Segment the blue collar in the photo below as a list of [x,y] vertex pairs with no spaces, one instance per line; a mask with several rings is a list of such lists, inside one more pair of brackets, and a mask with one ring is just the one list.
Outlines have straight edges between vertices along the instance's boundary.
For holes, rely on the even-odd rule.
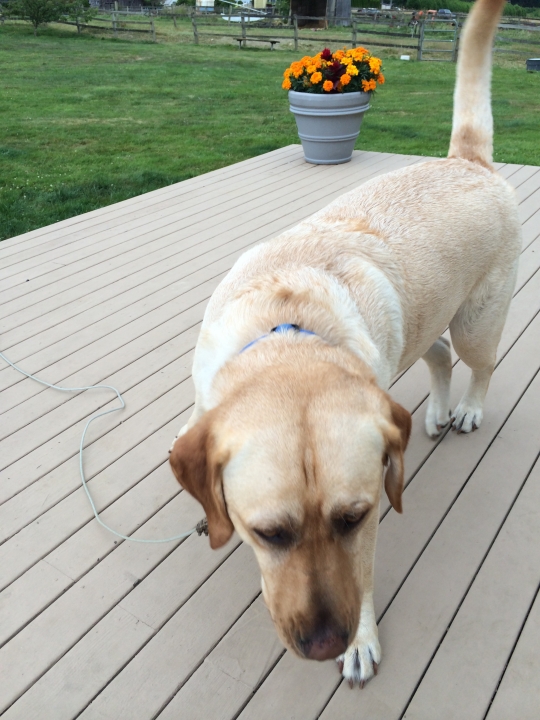
[[240,350],[239,354],[243,353],[246,350],[255,344],[260,340],[270,336],[273,333],[277,333],[282,334],[291,331],[295,333],[302,333],[310,335],[317,335],[312,331],[306,330],[295,324],[287,323],[283,323],[271,329],[270,333],[268,333],[257,338],[246,345]]

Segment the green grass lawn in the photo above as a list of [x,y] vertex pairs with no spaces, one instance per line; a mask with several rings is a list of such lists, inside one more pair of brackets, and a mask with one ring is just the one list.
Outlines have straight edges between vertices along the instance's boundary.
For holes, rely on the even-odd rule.
[[[282,71],[298,55],[284,49],[274,52],[252,48],[240,51],[226,44],[195,46],[184,41],[152,43],[97,38],[58,28],[43,29],[35,39],[29,25],[7,23],[0,27],[0,114],[0,240],[289,144],[298,142],[294,120],[288,109],[287,95],[281,88]],[[455,67],[449,63],[402,62],[382,51],[387,82],[376,96],[363,125],[357,148],[379,151],[445,156],[451,127],[451,107]],[[526,73],[522,62],[495,68],[493,98],[496,130],[495,159],[500,161],[540,165],[540,73]]]

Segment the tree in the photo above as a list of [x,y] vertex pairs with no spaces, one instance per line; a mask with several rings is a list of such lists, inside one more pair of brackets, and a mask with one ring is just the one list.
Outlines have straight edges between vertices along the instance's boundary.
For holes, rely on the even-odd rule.
[[37,30],[39,26],[57,20],[67,12],[67,4],[66,0],[11,0],[7,7],[9,15],[18,17],[28,21],[34,26],[34,35],[37,35]]
[[90,6],[89,0],[9,0],[7,7],[9,15],[26,20],[32,24],[34,28],[34,35],[37,35],[37,30],[40,26],[50,22],[57,21],[66,16],[75,21],[78,24],[87,22],[97,14],[97,9]]
[[90,5],[89,0],[68,0],[65,4],[68,17],[74,21],[77,25],[78,32],[80,33],[80,24],[88,23],[91,19],[97,15],[98,10]]

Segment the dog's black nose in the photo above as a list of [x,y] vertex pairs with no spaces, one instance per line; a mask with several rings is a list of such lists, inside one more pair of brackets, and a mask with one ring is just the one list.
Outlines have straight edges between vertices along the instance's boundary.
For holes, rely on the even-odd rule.
[[348,632],[340,632],[328,626],[320,628],[309,637],[305,639],[300,640],[298,644],[299,649],[306,658],[320,661],[335,658],[345,652],[348,645]]

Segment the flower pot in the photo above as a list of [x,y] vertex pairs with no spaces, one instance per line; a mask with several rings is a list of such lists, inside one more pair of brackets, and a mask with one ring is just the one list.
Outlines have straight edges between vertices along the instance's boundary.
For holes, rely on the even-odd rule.
[[315,164],[340,164],[350,161],[365,111],[369,109],[370,93],[358,92],[327,94],[320,94],[289,91],[290,110],[294,114],[306,161]]

